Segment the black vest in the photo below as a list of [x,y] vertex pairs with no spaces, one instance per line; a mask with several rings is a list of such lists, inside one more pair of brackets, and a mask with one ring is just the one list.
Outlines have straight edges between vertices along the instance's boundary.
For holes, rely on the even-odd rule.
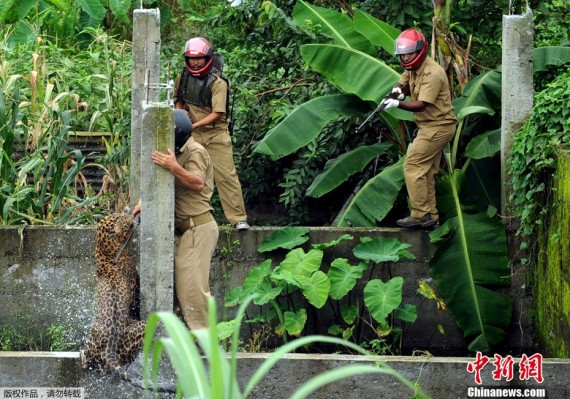
[[189,103],[201,107],[212,107],[212,97],[211,84],[218,78],[224,79],[228,86],[228,90],[226,102],[226,118],[229,118],[229,100],[230,96],[229,81],[218,69],[213,68],[207,76],[201,79],[191,76],[186,67],[184,67],[181,72],[181,76],[177,92],[175,97],[182,99],[185,103]]

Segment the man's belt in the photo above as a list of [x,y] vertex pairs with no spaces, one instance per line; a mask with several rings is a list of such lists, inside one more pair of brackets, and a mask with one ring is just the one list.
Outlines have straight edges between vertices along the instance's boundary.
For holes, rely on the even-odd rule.
[[214,221],[214,217],[210,211],[209,211],[202,214],[195,216],[190,217],[176,226],[176,230],[180,235],[184,234],[187,230],[192,229],[198,226]]

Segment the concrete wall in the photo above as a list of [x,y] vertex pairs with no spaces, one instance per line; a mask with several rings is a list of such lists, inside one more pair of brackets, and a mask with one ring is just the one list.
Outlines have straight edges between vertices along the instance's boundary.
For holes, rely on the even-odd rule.
[[[0,387],[84,387],[86,398],[143,398],[142,391],[115,376],[96,371],[87,373],[80,369],[79,353],[75,352],[63,353],[32,353],[0,352]],[[468,397],[468,387],[475,388],[474,375],[466,371],[467,363],[475,360],[469,358],[412,357],[393,356],[378,358],[410,380],[416,383],[434,399],[452,399]],[[279,399],[289,397],[304,382],[321,373],[349,365],[371,365],[370,361],[361,356],[292,354],[282,358],[257,386],[249,397]],[[324,387],[309,397],[317,399],[327,398],[366,399],[409,399],[414,393],[393,377],[383,374],[368,374],[340,380]],[[570,360],[545,359],[542,364],[543,383],[539,384],[534,378],[520,381],[518,373],[519,358],[514,360],[514,379],[508,383],[505,377],[496,382],[492,377],[492,363],[487,364],[481,372],[482,388],[497,388],[545,389],[547,396],[531,396],[553,399],[565,399],[570,397],[570,386],[567,381],[570,374]],[[268,355],[263,353],[251,354],[238,354],[237,378],[242,389]],[[174,396],[161,393],[160,398],[169,398]]]
[[[76,228],[57,228],[35,227],[26,228],[20,237],[17,227],[0,228],[0,325],[22,322],[22,315],[27,315],[37,329],[44,330],[51,324],[65,326],[71,333],[70,341],[78,348],[88,332],[95,310],[94,227]],[[448,314],[437,310],[434,302],[419,295],[416,291],[420,279],[429,278],[428,263],[434,248],[430,246],[428,233],[393,229],[369,229],[363,228],[341,229],[323,227],[310,229],[310,243],[327,242],[345,233],[353,235],[353,241],[345,241],[335,248],[325,251],[324,266],[334,258],[345,257],[355,265],[352,249],[359,241],[360,237],[390,236],[412,244],[411,251],[417,259],[377,266],[373,276],[385,279],[395,276],[402,276],[405,281],[403,289],[403,302],[417,305],[418,319],[405,330],[403,342],[403,353],[409,353],[414,349],[427,349],[434,354],[465,354],[466,344],[461,332]],[[227,318],[233,316],[236,308],[224,308],[221,303],[228,290],[242,283],[249,270],[259,264],[266,256],[257,252],[258,247],[275,228],[258,227],[243,233],[221,230],[217,253],[213,261],[211,279],[212,294],[218,299],[218,314]],[[517,353],[532,345],[529,316],[521,310],[527,308],[531,298],[514,286],[511,293],[515,300],[513,320],[503,351]],[[325,315],[316,325],[310,321],[307,325],[310,333],[325,333],[330,323]],[[271,254],[278,262],[283,259],[286,252],[278,250]],[[244,325],[244,340],[251,331]],[[441,334],[437,329],[440,324],[446,334]],[[357,300],[362,301],[361,297],[351,299],[353,304]]]

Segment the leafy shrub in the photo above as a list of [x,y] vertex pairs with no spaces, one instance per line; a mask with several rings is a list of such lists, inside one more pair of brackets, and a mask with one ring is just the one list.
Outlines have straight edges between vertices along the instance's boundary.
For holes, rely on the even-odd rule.
[[[549,207],[544,206],[550,193],[551,188],[549,183],[555,170],[557,157],[560,152],[568,152],[570,140],[570,110],[567,106],[570,102],[570,69],[565,73],[560,75],[541,92],[536,95],[534,105],[529,119],[518,133],[514,137],[509,161],[512,178],[513,191],[511,198],[515,206],[515,212],[521,223],[519,233],[528,238],[536,234],[536,226],[542,224]],[[523,242],[523,247],[529,245]]]
[[[85,167],[102,168],[106,173],[106,190],[124,177],[121,166],[128,164],[130,128],[130,59],[126,56],[128,44],[115,40],[100,29],[93,29],[88,31],[93,42],[83,50],[62,49],[43,37],[31,43],[12,45],[4,39],[0,44],[3,50],[2,67],[0,71],[0,140],[2,144],[0,168],[0,177],[3,187],[0,193],[1,222],[5,224],[50,222],[61,223],[91,222],[107,209],[116,209],[124,195],[116,188],[112,196],[96,196],[88,185],[83,174]],[[88,165],[81,151],[68,149],[69,136],[84,130],[102,130],[110,133],[105,143],[107,151],[103,157]]]

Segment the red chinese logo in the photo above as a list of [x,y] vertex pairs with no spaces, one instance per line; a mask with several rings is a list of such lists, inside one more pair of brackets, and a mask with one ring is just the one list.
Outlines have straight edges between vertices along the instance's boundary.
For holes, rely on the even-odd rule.
[[499,354],[494,354],[495,360],[493,364],[495,368],[492,374],[494,380],[501,380],[501,377],[506,377],[506,381],[511,381],[513,378],[514,358],[510,355],[509,355],[503,359]]
[[467,371],[470,373],[475,373],[475,382],[480,385],[482,383],[480,373],[484,366],[489,362],[489,358],[486,356],[482,356],[481,352],[477,352],[476,356],[476,360],[467,364]]
[[[533,378],[540,384],[544,381],[542,373],[542,355],[537,353],[529,357],[525,354],[522,355],[519,365],[519,378],[521,381]],[[503,358],[500,354],[495,354],[493,364],[494,368],[492,375],[493,379],[499,381],[505,376],[506,381],[512,381],[514,374],[514,358],[510,355]],[[475,381],[478,385],[482,385],[481,372],[490,360],[490,358],[477,351],[475,361],[467,363],[467,371],[475,375]]]
[[526,354],[523,354],[519,366],[519,376],[520,380],[527,380],[531,378],[535,378],[538,383],[542,383],[544,381],[542,373],[542,354],[535,354],[529,357],[526,356]]

